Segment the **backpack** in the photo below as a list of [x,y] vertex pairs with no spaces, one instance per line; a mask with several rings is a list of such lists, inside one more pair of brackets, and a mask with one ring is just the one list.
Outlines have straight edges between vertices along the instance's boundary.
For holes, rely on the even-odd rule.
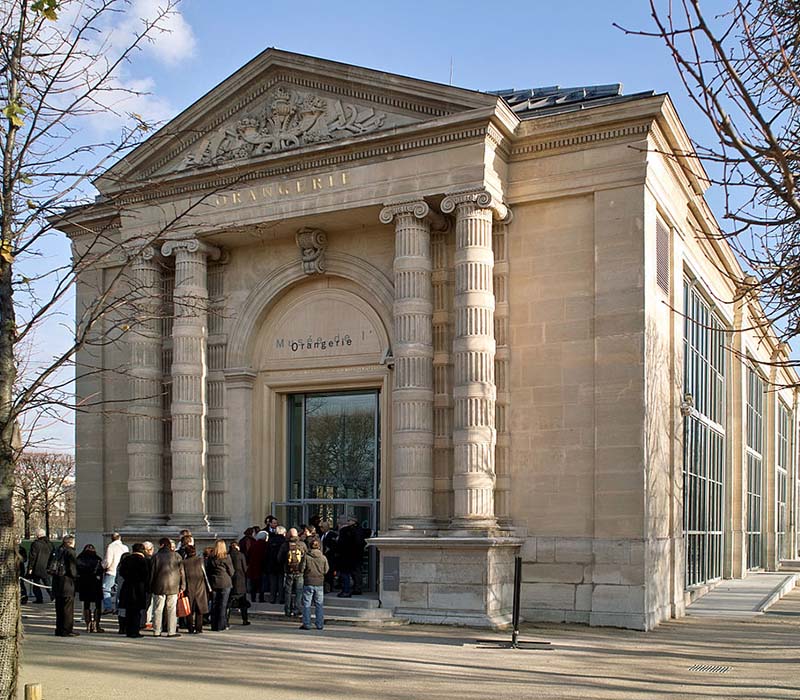
[[60,547],[53,551],[49,557],[46,570],[48,575],[53,576],[65,576],[66,572],[66,569],[64,561],[64,552],[62,547]]
[[303,554],[297,543],[290,543],[288,550],[287,563],[287,572],[291,574],[300,574],[300,565],[302,560]]

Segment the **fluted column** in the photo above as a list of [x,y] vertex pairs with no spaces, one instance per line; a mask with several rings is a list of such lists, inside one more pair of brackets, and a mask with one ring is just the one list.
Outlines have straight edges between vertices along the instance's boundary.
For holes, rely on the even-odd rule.
[[172,461],[172,506],[171,523],[194,529],[208,527],[206,498],[207,472],[207,440],[206,429],[208,406],[206,398],[208,315],[207,258],[219,259],[220,250],[193,238],[167,241],[161,250],[164,256],[175,255],[174,316],[173,326],[172,397],[171,409],[172,423],[171,455]]
[[497,213],[502,217],[508,213],[505,207],[494,202],[490,194],[484,191],[453,193],[445,197],[441,206],[443,213],[455,213],[456,248],[454,261],[455,273],[455,334],[453,346],[454,364],[454,472],[453,476],[454,512],[451,529],[491,529],[497,526],[494,505],[495,473],[495,411],[496,391],[494,371],[495,356],[492,229],[493,214]]
[[163,473],[162,348],[160,327],[161,319],[161,267],[154,246],[146,245],[131,251],[130,269],[131,273],[131,329],[128,340],[129,344],[130,401],[128,419],[128,445],[129,468],[128,483],[129,505],[128,526],[156,525],[164,523]]
[[432,326],[433,306],[431,274],[432,270],[430,243],[431,219],[443,224],[443,218],[433,213],[423,200],[386,206],[381,212],[380,219],[385,224],[395,221],[395,247],[394,270],[395,296],[393,308],[395,331],[393,352],[395,361],[392,400],[393,411],[392,514],[391,529],[422,530],[433,528],[433,339]]

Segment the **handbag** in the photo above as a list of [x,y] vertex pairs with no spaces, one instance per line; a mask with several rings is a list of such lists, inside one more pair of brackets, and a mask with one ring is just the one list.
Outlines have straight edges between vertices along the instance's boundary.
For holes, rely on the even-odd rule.
[[177,617],[188,617],[191,613],[191,606],[190,602],[188,598],[182,590],[178,595],[176,606],[176,611]]

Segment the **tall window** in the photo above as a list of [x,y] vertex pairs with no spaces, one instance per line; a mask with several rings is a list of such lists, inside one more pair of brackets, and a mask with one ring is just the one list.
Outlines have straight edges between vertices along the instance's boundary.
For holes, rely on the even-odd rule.
[[763,452],[763,421],[764,383],[760,376],[752,367],[747,367],[746,442],[747,466],[747,569],[753,569],[762,567],[761,551],[762,541],[761,533],[762,513]]
[[776,523],[777,527],[776,550],[779,559],[786,557],[787,494],[788,474],[790,464],[791,448],[791,437],[792,415],[790,409],[780,400],[778,406],[778,424],[777,447],[776,476]]
[[686,568],[686,585],[690,586],[720,578],[722,574],[725,443],[725,382],[726,366],[725,329],[720,319],[690,282],[684,281],[685,314],[684,337],[684,393],[692,396],[695,409],[684,423],[684,525]]

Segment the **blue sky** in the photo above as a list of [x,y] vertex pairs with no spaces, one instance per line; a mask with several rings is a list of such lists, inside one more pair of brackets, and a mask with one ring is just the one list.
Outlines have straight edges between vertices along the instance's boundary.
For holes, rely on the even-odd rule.
[[[152,96],[135,109],[158,119],[176,115],[268,46],[448,84],[452,65],[454,85],[480,91],[553,85],[569,86],[622,82],[627,94],[645,90],[670,93],[691,136],[703,140],[711,138],[708,128],[690,103],[666,48],[656,39],[624,35],[613,23],[636,29],[652,29],[647,0],[592,0],[469,2],[407,0],[396,3],[356,0],[291,2],[266,0],[231,0],[221,3],[204,0],[184,0],[171,35],[162,36],[125,68],[125,80],[147,82]],[[72,425],[53,423],[43,428],[39,437],[51,437],[53,448],[68,449],[73,446]],[[132,0],[132,13],[118,22],[129,23],[159,0]],[[67,243],[54,243],[48,257],[60,259],[69,254]],[[40,340],[63,337],[64,329],[41,332]],[[721,0],[704,0],[704,7],[722,6]]]

